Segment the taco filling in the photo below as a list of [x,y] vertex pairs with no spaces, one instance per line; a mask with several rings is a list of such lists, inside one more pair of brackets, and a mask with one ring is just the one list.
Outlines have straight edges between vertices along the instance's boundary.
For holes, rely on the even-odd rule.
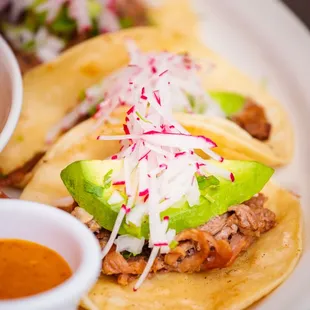
[[143,0],[125,1],[127,0],[110,0],[106,1],[92,0],[62,0],[58,1],[52,0],[35,0],[25,1],[3,0],[0,5],[0,31],[12,46],[20,64],[23,73],[39,64],[53,59],[63,50],[81,42],[89,38],[103,33],[115,31],[125,28],[150,24],[147,12],[147,7]]
[[167,75],[171,81],[173,87],[171,91],[174,98],[173,107],[173,112],[181,112],[201,114],[229,119],[250,134],[252,137],[261,141],[265,141],[269,139],[272,127],[267,117],[263,106],[258,104],[255,100],[244,95],[225,91],[206,91],[202,83],[201,74],[207,74],[213,64],[207,64],[203,66],[187,54],[176,54],[165,52],[143,53],[139,51],[133,42],[127,41],[127,47],[130,58],[130,62],[128,66],[120,69],[104,79],[103,81],[81,92],[77,98],[78,106],[67,115],[48,132],[46,140],[49,143],[54,140],[61,133],[77,124],[81,120],[92,116],[103,121],[108,118],[111,111],[120,105],[126,105],[131,106],[136,98],[136,93],[132,81],[134,79],[149,80],[152,84],[152,79],[158,75]]
[[[242,204],[230,207],[226,213],[214,217],[206,223],[195,228],[186,229],[177,234],[172,242],[171,251],[166,254],[162,254],[157,257],[151,270],[151,273],[162,272],[173,272],[188,273],[205,271],[216,268],[222,268],[231,265],[241,252],[246,251],[249,246],[259,238],[261,234],[266,232],[273,228],[276,224],[275,214],[267,208],[264,208],[264,204],[267,198],[260,193]],[[150,250],[148,246],[148,242],[145,242],[139,254],[134,254],[126,250],[121,251],[122,249],[119,244],[124,240],[130,241],[130,237],[119,237],[120,242],[116,242],[102,262],[102,273],[108,275],[112,275],[117,277],[117,282],[121,285],[126,285],[131,281],[136,279],[143,271],[146,265],[150,255]],[[103,249],[110,237],[110,232],[104,229],[94,220],[92,216],[83,209],[79,207],[75,207],[71,214],[76,217],[85,224],[94,232],[99,241]]]
[[[175,272],[190,273],[228,266],[261,235],[274,227],[276,223],[275,214],[263,206],[267,198],[259,193],[273,174],[273,169],[257,162],[225,160],[212,150],[218,145],[207,137],[191,135],[178,123],[173,119],[173,105],[174,97],[170,95],[174,86],[168,75],[164,74],[152,79],[150,83],[134,84],[140,80],[139,76],[131,80],[141,94],[134,104],[129,107],[123,127],[125,135],[113,136],[98,136],[99,141],[120,140],[120,152],[114,155],[108,160],[83,160],[72,163],[61,172],[61,178],[77,205],[71,213],[86,224],[96,235],[102,246],[102,274],[117,276],[119,284],[125,285],[138,276],[134,291],[140,287],[149,274],[160,272]],[[193,150],[201,150],[211,158],[206,160],[198,156]]]

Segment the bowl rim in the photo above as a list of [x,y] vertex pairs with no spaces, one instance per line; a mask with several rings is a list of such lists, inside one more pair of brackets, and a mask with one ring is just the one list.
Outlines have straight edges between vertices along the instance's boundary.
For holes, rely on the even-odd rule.
[[16,58],[13,52],[2,36],[0,34],[0,50],[2,51],[11,72],[10,77],[12,88],[12,100],[10,110],[7,119],[3,128],[0,134],[0,153],[9,141],[14,131],[18,121],[21,112],[23,97],[23,86],[21,72]]
[[0,214],[5,211],[14,212],[31,212],[39,217],[43,214],[46,221],[58,222],[62,221],[65,226],[70,227],[70,233],[77,236],[79,247],[83,249],[81,261],[80,265],[70,278],[58,286],[44,292],[32,296],[9,300],[4,300],[0,301],[0,309],[10,310],[21,309],[57,309],[63,305],[73,304],[79,301],[91,288],[95,283],[100,274],[101,264],[101,252],[99,244],[94,235],[86,226],[70,214],[51,206],[39,203],[17,199],[0,199]]

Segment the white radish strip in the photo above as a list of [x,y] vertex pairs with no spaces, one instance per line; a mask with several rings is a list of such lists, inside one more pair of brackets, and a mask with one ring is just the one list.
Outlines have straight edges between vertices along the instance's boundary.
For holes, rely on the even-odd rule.
[[167,157],[168,159],[172,159],[174,158],[174,154],[170,154],[172,153],[164,150],[159,146],[155,146],[148,143],[145,143],[146,148],[147,148],[156,153]]
[[170,115],[166,113],[165,114],[163,110],[162,112],[162,109],[157,103],[155,99],[153,100],[149,100],[150,103],[153,103],[152,106],[156,111],[158,113],[169,123],[175,127],[179,132],[184,134],[188,134],[188,131],[184,128],[178,123],[173,119],[172,115]]
[[[134,192],[133,190],[133,195],[128,195],[127,188],[127,184],[129,185],[130,181],[126,183],[126,192],[128,196],[128,199],[127,206],[123,205],[120,210],[116,220],[114,224],[114,226],[109,239],[101,254],[102,259],[105,257],[113,245],[115,239],[117,235],[125,215],[130,212],[131,209],[134,204],[135,194],[135,193],[137,189],[137,183],[133,185]],[[124,170],[126,166],[124,161]],[[125,171],[125,178],[126,176],[126,169]]]
[[102,259],[107,255],[114,243],[114,241],[117,235],[123,220],[126,213],[126,206],[124,209],[122,206],[119,212],[112,231],[108,241],[103,250],[101,254],[101,259]]
[[216,147],[216,144],[211,140],[203,136],[194,136],[185,134],[177,133],[162,133],[154,131],[144,133],[142,139],[148,142],[153,144],[162,146],[175,147],[181,149],[199,149],[203,150],[211,148]]
[[194,181],[188,192],[186,193],[186,197],[188,202],[190,206],[193,206],[199,204],[200,192],[197,181],[196,177],[194,175]]
[[167,165],[163,165],[165,166],[158,166],[160,167],[153,169],[155,170],[150,171],[149,174],[151,177],[155,177],[161,173],[165,170],[167,169]]
[[[166,210],[170,207],[174,205],[176,203],[180,201],[180,197],[175,197],[172,199],[170,198],[162,202],[158,205],[158,212],[160,212],[160,213]],[[185,200],[184,201],[185,203]]]
[[162,230],[166,233],[168,229],[169,219],[170,218],[167,218],[163,219],[162,223],[161,221],[162,226]]
[[107,109],[104,114],[102,111],[102,114],[100,118],[101,119],[98,119],[97,123],[94,125],[90,131],[90,132],[94,131],[100,127],[108,118],[114,109],[116,107],[112,106],[111,105],[110,109]]
[[157,179],[153,178],[150,179],[149,198],[148,202],[149,210],[149,218],[150,236],[150,240],[152,244],[165,242],[165,232],[162,228],[160,216],[160,212],[158,212],[158,205],[160,201],[160,197],[158,191],[159,183]]
[[146,266],[143,271],[143,272],[136,283],[133,289],[135,291],[139,290],[138,289],[142,284],[148,275],[151,269],[158,254],[160,249],[160,247],[156,246],[154,246],[151,253],[148,261]]
[[147,177],[148,171],[148,166],[147,161],[146,159],[141,161],[138,168],[139,174],[139,196],[143,196],[147,194],[148,192],[148,175]]
[[47,21],[50,22],[54,20],[57,15],[59,11],[61,6],[67,1],[65,0],[47,0],[47,1],[43,3],[36,7],[36,11],[39,12],[44,12],[44,11],[48,13],[47,16]]
[[135,225],[135,226],[140,227],[142,222],[143,217],[147,212],[147,205],[145,204],[138,204],[137,206],[136,204],[126,216],[126,222],[127,224],[130,222]]
[[91,23],[88,11],[87,4],[86,0],[70,0],[69,5],[69,13],[72,18],[76,19],[78,27],[78,32],[82,32],[91,28]]
[[142,135],[134,135],[131,134],[127,135],[122,135],[106,136],[102,135],[97,137],[97,140],[102,140],[106,141],[111,140],[127,140],[131,139],[133,140],[137,140],[141,139]]
[[101,15],[99,18],[99,27],[101,32],[111,32],[118,31],[121,27],[116,15],[110,10],[106,8],[103,8],[102,11]]
[[213,151],[209,149],[205,148],[202,150],[211,158],[217,161],[222,162],[224,160],[222,156],[219,155]]
[[200,170],[208,174],[209,174],[222,177],[228,180],[232,180],[233,181],[231,177],[231,172],[225,169],[211,163],[207,161],[202,160],[202,162],[206,165],[202,167],[201,166]]
[[[174,239],[176,235],[176,231],[173,229],[168,229],[167,234],[166,232],[166,237],[169,244],[174,240]],[[160,252],[161,254],[165,254],[169,252],[171,251],[169,250],[171,250],[169,246],[170,245],[161,247]]]

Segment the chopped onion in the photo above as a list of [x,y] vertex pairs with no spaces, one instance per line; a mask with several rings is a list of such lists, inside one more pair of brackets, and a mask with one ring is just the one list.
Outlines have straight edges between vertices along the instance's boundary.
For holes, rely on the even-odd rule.
[[115,245],[116,243],[116,251],[119,252],[127,251],[136,255],[141,253],[145,242],[145,239],[143,238],[139,239],[131,236],[129,235],[120,235],[114,242]]
[[126,223],[131,223],[138,227],[140,227],[142,222],[143,216],[147,214],[147,208],[146,204],[139,204],[130,210],[132,211],[126,215]]
[[124,202],[124,197],[118,192],[120,191],[114,190],[108,201],[108,204],[112,205],[114,204],[118,204]]

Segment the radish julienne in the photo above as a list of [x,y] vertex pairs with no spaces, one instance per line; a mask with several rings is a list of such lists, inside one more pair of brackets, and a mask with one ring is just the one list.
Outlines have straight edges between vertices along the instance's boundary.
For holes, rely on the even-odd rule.
[[[124,104],[128,105],[133,110],[128,110],[128,117],[133,112],[136,101],[145,101],[156,109],[158,113],[165,113],[165,117],[171,121],[170,126],[177,126],[180,132],[185,134],[189,133],[176,122],[172,123],[172,110],[183,110],[192,111],[191,105],[191,101],[187,95],[191,95],[198,102],[202,102],[208,106],[208,115],[224,116],[218,104],[214,102],[204,89],[199,75],[200,67],[196,62],[187,55],[181,54],[175,54],[167,52],[156,52],[142,53],[132,41],[127,40],[126,44],[130,60],[129,64],[125,67],[118,70],[103,79],[103,81],[89,88],[85,91],[86,97],[80,104],[61,120],[52,127],[47,134],[46,141],[53,141],[65,128],[69,128],[76,124],[79,118],[88,114],[88,111],[97,106],[97,111],[93,117],[101,123],[109,120],[111,112],[117,107]],[[150,131],[155,130],[159,130],[153,124],[149,123],[150,127]],[[143,111],[136,111],[139,115],[143,115]],[[141,121],[150,120],[144,117]],[[173,103],[170,99],[170,96],[174,98]],[[168,106],[165,102],[169,102]]]
[[[220,166],[223,158],[211,150],[217,145],[211,140],[203,136],[194,136],[190,134],[179,124],[173,119],[172,108],[174,99],[171,95],[172,84],[168,78],[169,69],[167,74],[156,76],[156,84],[148,83],[148,79],[140,81],[135,90],[135,103],[128,108],[123,129],[125,135],[111,136],[100,135],[97,140],[120,140],[120,153],[112,155],[113,159],[123,160],[123,167],[116,177],[117,181],[112,178],[112,184],[119,184],[121,179],[124,186],[128,200],[120,209],[108,242],[102,252],[102,258],[110,251],[123,220],[128,221],[132,218],[136,226],[140,227],[143,216],[148,215],[150,232],[149,239],[149,247],[153,248],[149,260],[134,289],[138,289],[151,269],[158,253],[166,253],[170,251],[169,244],[175,236],[175,230],[169,229],[169,217],[161,218],[160,214],[179,201],[185,199],[191,207],[199,202],[200,192],[195,175],[217,175],[234,182],[234,177],[231,172],[227,171]],[[215,164],[200,158],[193,150],[199,148],[219,163]],[[158,93],[157,99],[149,95],[154,92],[154,84]],[[165,68],[160,68],[159,72],[163,72]],[[141,117],[136,117],[136,111]],[[156,65],[152,59],[152,66]],[[136,212],[135,205],[139,206]]]

